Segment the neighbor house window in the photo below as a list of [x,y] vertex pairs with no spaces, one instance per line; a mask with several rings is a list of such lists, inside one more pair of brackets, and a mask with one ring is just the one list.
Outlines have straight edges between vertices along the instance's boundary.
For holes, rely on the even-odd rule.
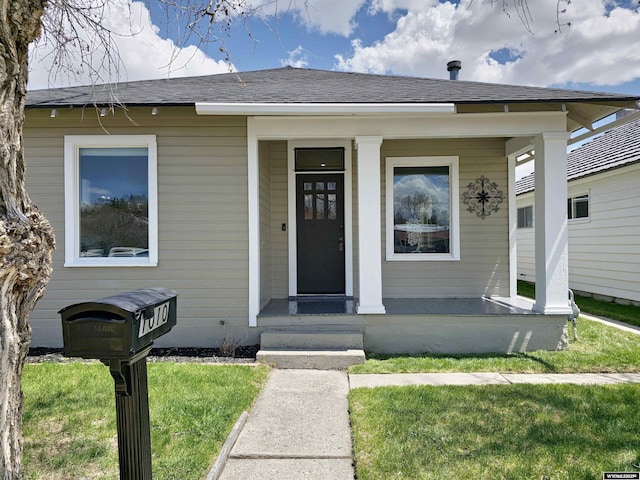
[[158,253],[157,244],[157,160],[155,136],[65,136],[65,266],[157,266]]
[[529,206],[522,207],[517,209],[517,228],[533,228],[533,206],[529,205]]
[[386,158],[386,260],[459,260],[459,232],[458,157],[401,157],[403,158]]
[[568,198],[568,220],[577,219],[589,218],[589,197],[588,193],[583,195],[576,196]]

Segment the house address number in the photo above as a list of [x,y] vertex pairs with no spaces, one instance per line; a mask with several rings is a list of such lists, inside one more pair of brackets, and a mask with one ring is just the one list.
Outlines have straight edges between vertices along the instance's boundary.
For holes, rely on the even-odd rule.
[[166,302],[154,308],[154,313],[152,317],[146,318],[144,317],[141,319],[138,339],[167,323],[169,316],[170,302]]

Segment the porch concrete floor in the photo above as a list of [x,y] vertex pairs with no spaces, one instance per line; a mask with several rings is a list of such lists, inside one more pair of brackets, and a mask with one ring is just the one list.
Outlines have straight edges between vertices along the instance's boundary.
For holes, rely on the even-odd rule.
[[[383,302],[387,315],[435,315],[439,314],[456,315],[492,315],[535,314],[532,310],[533,302],[522,297],[512,298],[503,297],[497,298],[484,298],[384,298]],[[316,315],[355,315],[358,302],[357,299],[343,299],[332,297],[316,298],[310,297],[298,299],[273,299],[260,311],[259,316]]]

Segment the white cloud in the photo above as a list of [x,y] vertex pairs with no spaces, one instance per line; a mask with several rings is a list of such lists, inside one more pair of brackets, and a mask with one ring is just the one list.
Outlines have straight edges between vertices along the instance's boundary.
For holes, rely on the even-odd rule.
[[[531,32],[527,30],[514,10],[505,15],[500,8],[501,3],[488,0],[463,1],[459,4],[441,3],[434,0],[373,0],[370,11],[383,12],[398,18],[394,31],[367,46],[357,39],[352,40],[352,54],[335,56],[337,69],[381,73],[390,72],[436,78],[447,78],[446,63],[454,59],[462,60],[460,79],[504,83],[538,85],[562,84],[569,82],[613,85],[640,78],[640,51],[637,47],[640,36],[640,13],[637,5],[607,0],[585,0],[567,5],[567,14],[561,14],[562,22],[571,22],[571,26],[563,25],[559,34],[556,19],[557,0],[537,0],[527,2],[531,15]],[[512,52],[510,58],[495,58],[495,52]]]
[[317,29],[320,33],[327,34],[336,34],[345,36],[349,36],[352,32],[355,26],[354,19],[355,15],[365,3],[366,0],[310,0],[308,8],[306,12],[302,12],[301,18],[307,26]]
[[347,37],[352,33],[356,25],[354,19],[356,14],[368,0],[290,0],[289,2],[273,1],[262,3],[258,0],[247,0],[256,7],[260,9],[260,13],[267,16],[290,15],[299,23],[310,31],[314,31],[324,35],[333,34]]
[[[178,48],[173,40],[162,38],[159,34],[159,28],[151,23],[149,11],[143,2],[134,2],[130,3],[126,0],[106,1],[107,9],[105,16],[105,26],[118,34],[114,38],[122,66],[119,71],[105,72],[99,82],[122,81],[131,81],[145,79],[192,76],[229,72],[229,65],[222,60],[216,61],[200,49],[194,46]],[[73,71],[71,75],[63,72],[56,75],[52,65],[52,57],[49,45],[44,41],[32,47],[30,59],[29,88],[33,89],[93,83],[96,80],[91,78],[88,71]],[[98,54],[94,62],[100,62],[103,54]]]
[[289,56],[285,59],[281,59],[280,62],[281,66],[289,66],[297,68],[303,68],[308,66],[308,57],[306,51],[300,44],[296,49],[287,52]]

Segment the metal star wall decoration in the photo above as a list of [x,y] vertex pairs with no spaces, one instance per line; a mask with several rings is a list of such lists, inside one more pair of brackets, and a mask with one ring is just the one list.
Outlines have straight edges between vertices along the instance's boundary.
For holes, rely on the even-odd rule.
[[499,205],[503,202],[504,198],[503,193],[498,187],[497,183],[489,180],[487,177],[482,176],[473,182],[469,183],[467,187],[467,191],[463,193],[463,201],[469,212],[475,213],[484,220],[488,216],[492,213],[496,212],[500,209]]

